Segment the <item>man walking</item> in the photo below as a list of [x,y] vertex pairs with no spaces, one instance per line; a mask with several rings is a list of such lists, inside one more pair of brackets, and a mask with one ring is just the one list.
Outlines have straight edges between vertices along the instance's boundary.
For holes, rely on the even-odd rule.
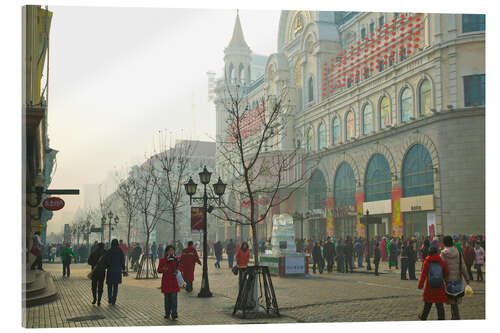
[[381,254],[380,247],[378,241],[375,241],[374,251],[374,260],[375,272],[375,276],[378,276],[379,274],[378,270],[379,268],[379,263],[381,258]]
[[352,274],[353,272],[353,245],[350,236],[348,236],[344,247],[345,265],[345,273],[348,273],[348,269]]
[[363,267],[362,262],[363,264],[363,246],[362,239],[360,238],[358,238],[355,243],[354,248],[356,252],[357,260],[358,264],[358,268],[362,268]]
[[408,268],[409,260],[409,244],[407,243],[405,244],[403,244],[401,254],[401,280],[407,280],[406,273]]
[[70,275],[70,270],[71,258],[76,256],[75,252],[71,249],[68,242],[66,242],[64,247],[61,251],[61,258],[63,266],[63,279],[66,275],[69,279]]
[[331,238],[328,238],[324,248],[325,248],[324,253],[325,251],[325,257],[327,264],[327,270],[329,273],[333,271],[334,261],[335,253],[335,249],[331,240]]
[[214,245],[214,251],[216,258],[215,266],[216,268],[220,268],[220,263],[222,259],[222,245],[220,241],[217,241]]
[[156,266],[157,251],[158,249],[157,245],[155,241],[153,241],[153,244],[151,246],[151,256],[153,265]]
[[186,283],[186,291],[189,292],[193,291],[192,284],[194,280],[194,276],[195,264],[197,263],[201,266],[201,262],[199,258],[198,254],[196,250],[193,246],[193,241],[188,241],[188,247],[182,250],[181,255],[181,263],[183,267],[183,273],[182,271],[183,278]]
[[230,269],[231,268],[232,270],[233,265],[235,249],[235,246],[232,239],[230,239],[226,247],[226,251],[228,259],[228,264]]
[[408,251],[408,267],[409,279],[412,280],[417,280],[415,272],[415,270],[417,259],[417,252],[416,241],[411,239],[410,244]]
[[312,250],[313,264],[313,272],[315,275],[316,271],[316,267],[318,267],[319,273],[322,274],[323,270],[323,259],[321,249],[319,242],[316,242]]

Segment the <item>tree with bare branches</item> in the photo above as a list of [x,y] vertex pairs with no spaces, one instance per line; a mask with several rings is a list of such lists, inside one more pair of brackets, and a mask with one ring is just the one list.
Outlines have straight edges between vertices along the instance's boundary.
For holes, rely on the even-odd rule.
[[291,128],[286,86],[280,89],[278,96],[268,95],[261,98],[257,107],[251,107],[248,102],[246,87],[226,84],[223,103],[225,118],[225,130],[224,137],[217,138],[217,153],[219,157],[219,174],[223,173],[228,183],[227,194],[236,196],[238,204],[232,205],[222,202],[220,207],[215,214],[218,218],[238,224],[251,226],[252,240],[255,266],[259,266],[259,250],[257,232],[257,223],[264,221],[273,208],[288,200],[300,188],[307,182],[313,169],[319,164],[319,158],[306,162],[307,154],[297,145],[293,145],[293,133]]
[[185,196],[184,187],[184,183],[188,173],[191,159],[195,148],[192,140],[180,140],[173,145],[171,140],[167,142],[168,138],[164,136],[160,133],[159,140],[159,148],[160,152],[155,156],[158,161],[159,170],[164,186],[160,186],[159,190],[168,204],[171,215],[170,223],[172,224],[173,234],[173,244],[176,244],[177,217],[180,209],[184,206],[183,196]]
[[164,221],[164,215],[168,210],[168,206],[165,201],[163,196],[160,191],[159,188],[165,185],[158,171],[155,167],[155,161],[156,157],[152,156],[141,166],[132,168],[131,176],[135,180],[130,184],[134,184],[134,192],[137,197],[137,211],[140,215],[146,237],[146,241],[143,255],[139,267],[136,278],[141,278],[144,271],[146,280],[151,277],[157,278],[157,273],[152,261],[152,257],[149,255],[150,247],[149,243],[151,234],[155,229],[160,221]]
[[[126,218],[127,224],[127,249],[130,248],[130,242],[131,230],[133,226],[134,221],[138,211],[138,205],[139,197],[137,194],[137,187],[135,183],[135,178],[131,176],[125,177],[121,177],[116,171],[117,188],[116,193],[120,199]],[[128,253],[125,253],[127,259],[127,263],[126,267],[128,268],[128,264],[129,258]]]

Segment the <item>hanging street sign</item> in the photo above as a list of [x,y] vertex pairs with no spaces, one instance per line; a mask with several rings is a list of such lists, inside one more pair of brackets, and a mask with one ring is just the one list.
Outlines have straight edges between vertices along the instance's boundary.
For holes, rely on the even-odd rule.
[[61,209],[64,207],[65,203],[61,198],[55,197],[51,197],[47,198],[43,201],[42,206],[47,210],[52,211],[56,211]]

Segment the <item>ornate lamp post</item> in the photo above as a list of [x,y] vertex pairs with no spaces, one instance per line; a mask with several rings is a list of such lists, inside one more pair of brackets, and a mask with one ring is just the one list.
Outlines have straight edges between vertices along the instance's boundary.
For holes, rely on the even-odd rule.
[[212,297],[209,287],[208,272],[208,266],[207,261],[208,257],[207,242],[207,209],[210,213],[213,209],[213,206],[208,207],[208,200],[220,200],[221,196],[224,194],[226,186],[222,181],[220,176],[217,183],[213,184],[214,193],[219,197],[208,197],[206,188],[210,181],[211,174],[204,165],[203,171],[198,174],[201,182],[204,186],[204,192],[203,197],[192,197],[196,193],[197,185],[190,176],[188,183],[184,184],[186,192],[190,198],[190,202],[192,205],[192,200],[201,200],[203,203],[203,268],[201,289],[197,297]]
[[[108,236],[108,243],[110,247],[111,237],[111,232],[113,224],[116,225],[118,224],[119,220],[119,219],[118,215],[114,215],[111,210],[110,212],[109,210],[107,217],[106,219],[106,216],[102,216],[101,221],[102,223],[101,242],[103,241],[104,230],[104,226],[106,226],[107,225],[109,229]],[[109,221],[107,224],[106,221],[108,217]],[[114,216],[114,220],[113,218]]]

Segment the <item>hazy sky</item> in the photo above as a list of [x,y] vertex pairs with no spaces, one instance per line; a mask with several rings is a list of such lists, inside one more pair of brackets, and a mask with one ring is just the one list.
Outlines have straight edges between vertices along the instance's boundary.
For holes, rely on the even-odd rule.
[[[224,50],[230,40],[237,10],[213,10],[133,8],[63,7],[50,6],[53,16],[50,39],[49,134],[51,148],[58,150],[57,165],[51,188],[83,188],[83,184],[97,184],[103,182],[111,170],[139,162],[153,149],[153,138],[159,129],[168,129],[201,140],[209,140],[215,134],[215,112],[213,104],[207,101],[207,70],[214,70],[218,76],[222,74]],[[279,11],[256,11],[240,10],[240,17],[246,41],[254,53],[266,55],[276,52]],[[48,225],[48,231],[60,232],[63,223],[70,223],[71,214],[83,203],[84,192],[81,196],[63,196],[67,207],[56,213]]]

